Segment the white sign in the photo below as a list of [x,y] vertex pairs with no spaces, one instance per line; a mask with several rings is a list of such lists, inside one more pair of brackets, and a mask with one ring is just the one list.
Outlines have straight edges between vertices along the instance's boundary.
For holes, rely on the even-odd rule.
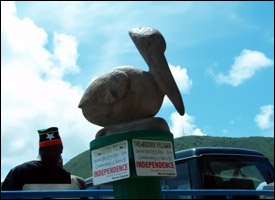
[[128,178],[130,174],[129,169],[128,145],[128,144],[127,140],[126,140],[110,145],[97,149],[96,149],[91,152],[92,156],[93,181],[94,185],[102,184],[105,183],[122,179]]
[[133,148],[135,161],[136,171],[137,175],[142,176],[163,176],[168,177],[175,176],[177,175],[176,171],[176,167],[175,163],[174,158],[173,146],[171,141],[148,140],[143,140],[133,139]]

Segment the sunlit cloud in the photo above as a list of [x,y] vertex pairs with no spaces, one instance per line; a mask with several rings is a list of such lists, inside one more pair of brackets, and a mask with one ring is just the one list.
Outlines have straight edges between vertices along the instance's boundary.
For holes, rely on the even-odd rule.
[[[179,89],[182,94],[189,94],[192,87],[193,83],[192,79],[190,79],[187,73],[187,69],[182,67],[178,65],[179,66],[174,66],[170,64],[169,63],[169,67],[177,85]],[[163,102],[163,106],[172,106],[172,104],[166,95]]]
[[174,134],[174,138],[185,136],[195,135],[198,136],[206,136],[206,134],[202,132],[200,128],[198,128],[195,124],[195,117],[191,116],[186,113],[185,112],[184,116],[180,116],[177,112],[173,112],[170,116],[172,123],[170,131]]
[[189,77],[187,73],[187,69],[182,67],[178,65],[179,66],[174,66],[170,64],[169,65],[170,69],[175,80],[180,91],[186,94],[189,94],[193,84],[193,82]]
[[[16,16],[16,10],[13,2],[1,4],[1,9],[6,11],[1,13],[1,39],[4,38],[3,45],[1,42],[1,49],[5,51],[0,55],[4,57],[1,63],[1,180],[3,178],[2,173],[7,174],[7,170],[17,165],[30,160],[36,159],[38,152],[38,129],[54,126],[58,126],[64,145],[63,157],[65,162],[81,152],[89,148],[87,141],[93,140],[96,133],[101,127],[89,123],[83,116],[78,106],[81,97],[85,90],[79,86],[73,85],[63,80],[65,75],[71,73],[76,73],[80,70],[77,64],[78,53],[77,48],[77,37],[63,33],[54,32],[53,41],[48,41],[48,34],[43,28],[39,27],[29,18],[25,18],[21,19]],[[48,42],[53,43],[53,50],[49,51],[44,47]]]
[[256,124],[259,128],[263,130],[266,129],[270,129],[274,127],[274,106],[272,105],[265,105],[261,107],[260,108],[261,112],[257,115],[256,114],[255,120]]
[[268,58],[261,52],[253,50],[244,49],[239,56],[234,59],[234,62],[227,74],[225,75],[222,73],[215,74],[212,69],[207,70],[216,80],[219,84],[228,84],[236,87],[240,85],[247,80],[251,78],[255,75],[255,73],[262,69],[270,67],[273,65],[273,60],[272,60]]

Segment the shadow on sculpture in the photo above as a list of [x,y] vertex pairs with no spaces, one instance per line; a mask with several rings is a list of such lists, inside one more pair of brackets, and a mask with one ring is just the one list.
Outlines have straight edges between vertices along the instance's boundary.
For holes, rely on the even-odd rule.
[[84,116],[89,122],[105,127],[97,133],[96,138],[108,134],[108,132],[113,133],[112,130],[131,129],[131,125],[135,129],[139,129],[144,126],[149,127],[151,123],[153,127],[160,122],[160,128],[169,129],[164,119],[158,118],[154,118],[161,106],[165,95],[170,99],[180,115],[184,115],[185,110],[181,95],[170,70],[164,54],[166,48],[166,44],[164,38],[160,32],[152,28],[135,28],[128,31],[132,40],[149,67],[148,72],[132,67],[122,67],[116,68],[111,72],[101,76],[91,83],[85,92],[80,102],[78,107],[81,108]]

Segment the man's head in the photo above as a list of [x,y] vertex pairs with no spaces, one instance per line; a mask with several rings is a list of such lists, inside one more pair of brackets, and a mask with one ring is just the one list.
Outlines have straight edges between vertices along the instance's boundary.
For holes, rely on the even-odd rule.
[[62,167],[62,158],[61,156],[63,149],[62,141],[59,134],[58,129],[57,127],[53,127],[46,129],[42,129],[38,130],[39,136],[39,153],[43,162],[45,162],[50,165],[61,165]]

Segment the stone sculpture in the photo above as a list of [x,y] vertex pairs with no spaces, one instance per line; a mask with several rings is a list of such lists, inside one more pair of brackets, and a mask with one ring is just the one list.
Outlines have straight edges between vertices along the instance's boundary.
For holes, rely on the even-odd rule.
[[180,115],[184,115],[184,106],[181,95],[170,70],[164,54],[166,48],[166,44],[164,38],[160,32],[152,28],[134,28],[129,31],[130,36],[137,48],[149,67],[149,71],[148,72],[132,67],[122,67],[116,68],[111,72],[101,76],[91,83],[89,87],[86,90],[79,104],[79,108],[81,108],[84,116],[90,122],[104,127],[131,122],[148,118],[153,118],[159,110],[162,104],[164,96],[167,95],[177,110]]

